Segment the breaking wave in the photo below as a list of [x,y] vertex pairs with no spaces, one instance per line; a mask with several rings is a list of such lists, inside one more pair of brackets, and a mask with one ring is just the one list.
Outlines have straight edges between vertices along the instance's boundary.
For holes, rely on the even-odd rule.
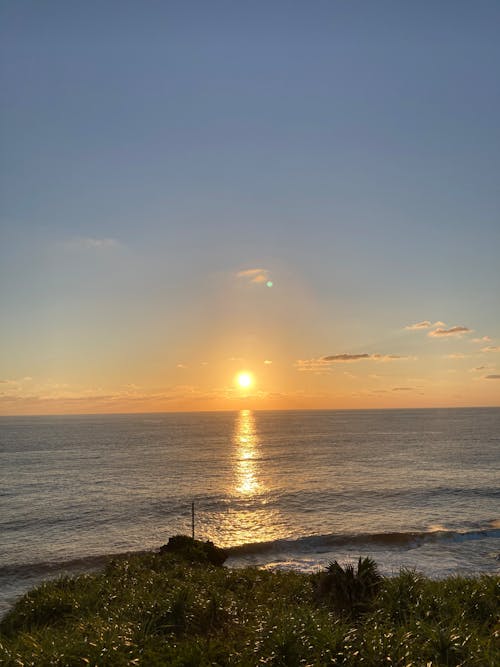
[[242,556],[252,554],[261,554],[286,551],[305,553],[328,551],[333,547],[359,546],[360,547],[374,545],[384,546],[388,548],[412,548],[426,542],[448,541],[459,542],[489,538],[500,538],[500,528],[486,528],[481,530],[461,531],[444,530],[399,532],[354,534],[332,534],[307,536],[296,539],[280,539],[267,542],[249,543],[232,547],[228,550],[231,556]]
[[[500,538],[500,528],[495,526],[497,522],[492,522],[492,527],[467,531],[440,530],[353,534],[332,534],[304,536],[294,539],[280,539],[263,542],[247,543],[227,548],[229,555],[233,557],[243,557],[249,555],[259,555],[283,553],[310,554],[330,551],[336,547],[359,547],[380,546],[389,549],[409,549],[431,542],[453,542],[457,543],[474,540]],[[66,561],[46,561],[0,566],[0,578],[19,577],[29,577],[62,573],[73,573],[94,570],[104,567],[110,558],[123,557],[147,553],[142,550],[130,552],[87,556]]]

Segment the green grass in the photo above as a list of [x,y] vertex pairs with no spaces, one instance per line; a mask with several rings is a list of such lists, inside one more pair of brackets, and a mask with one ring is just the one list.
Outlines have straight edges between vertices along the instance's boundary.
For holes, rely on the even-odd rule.
[[500,665],[499,577],[458,578],[434,582],[409,571],[392,578],[384,578],[359,607],[358,595],[355,614],[336,602],[334,585],[325,586],[324,576],[253,569],[237,570],[182,562],[173,556],[149,554],[111,562],[103,573],[45,583],[21,598],[0,624],[0,664],[8,667],[57,665],[64,666],[106,665],[181,666],[216,665],[279,665],[285,667],[304,665],[399,665],[403,666],[452,665],[487,667]]

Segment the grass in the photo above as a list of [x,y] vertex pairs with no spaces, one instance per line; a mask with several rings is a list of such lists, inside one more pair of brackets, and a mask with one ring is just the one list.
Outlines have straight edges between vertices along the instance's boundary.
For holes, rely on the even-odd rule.
[[[0,624],[0,664],[9,667],[57,665],[62,666],[155,666],[268,665],[291,667],[302,665],[431,666],[440,665],[492,667],[500,664],[499,577],[462,578],[455,577],[440,581],[430,580],[408,570],[393,578],[376,578],[372,565],[359,563],[357,573],[332,564],[326,573],[315,575],[254,569],[234,570],[198,563],[188,563],[174,555],[148,554],[110,562],[103,573],[62,579],[43,584],[20,599]],[[353,584],[353,595],[346,591],[359,574],[365,584]]]

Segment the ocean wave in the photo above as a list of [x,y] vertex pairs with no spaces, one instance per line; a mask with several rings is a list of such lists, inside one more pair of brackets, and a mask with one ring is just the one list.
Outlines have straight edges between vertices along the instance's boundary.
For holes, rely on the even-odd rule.
[[[295,539],[280,539],[262,542],[247,543],[226,548],[229,556],[234,558],[256,555],[263,556],[282,553],[307,554],[317,554],[337,548],[380,546],[388,549],[413,548],[424,543],[445,541],[457,543],[474,540],[500,538],[500,527],[495,527],[498,521],[491,521],[490,526],[485,528],[466,531],[442,530],[351,534],[331,534],[303,536]],[[111,558],[123,558],[152,552],[144,550],[117,553],[85,556],[68,560],[58,560],[15,563],[0,566],[0,579],[6,580],[48,576],[68,573],[69,574],[102,569]]]
[[140,551],[85,556],[68,560],[62,560],[40,561],[27,563],[9,564],[0,566],[0,579],[8,580],[14,578],[30,578],[53,574],[57,575],[66,573],[70,574],[75,573],[81,573],[87,571],[94,571],[103,568],[110,559],[115,558],[124,558],[149,552],[142,550]]
[[460,542],[490,538],[500,538],[500,528],[486,528],[479,530],[462,531],[444,530],[400,532],[349,534],[331,534],[306,536],[295,539],[280,539],[266,542],[250,543],[235,546],[228,549],[231,556],[242,556],[254,554],[289,552],[308,553],[329,550],[334,547],[359,546],[368,546],[373,545],[397,548],[410,548],[426,542],[451,541]]

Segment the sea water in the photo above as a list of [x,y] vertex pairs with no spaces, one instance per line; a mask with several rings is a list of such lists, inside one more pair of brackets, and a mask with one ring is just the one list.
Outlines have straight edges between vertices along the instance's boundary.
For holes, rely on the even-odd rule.
[[5,611],[14,598],[42,580],[66,572],[79,572],[101,566],[109,554],[158,549],[173,534],[191,532],[191,502],[195,504],[195,536],[230,548],[229,566],[255,565],[313,571],[336,559],[345,562],[370,554],[386,574],[397,573],[401,567],[414,568],[431,577],[498,572],[500,544],[500,408],[468,409],[341,411],[254,411],[199,413],[22,417],[0,417],[0,611]]

